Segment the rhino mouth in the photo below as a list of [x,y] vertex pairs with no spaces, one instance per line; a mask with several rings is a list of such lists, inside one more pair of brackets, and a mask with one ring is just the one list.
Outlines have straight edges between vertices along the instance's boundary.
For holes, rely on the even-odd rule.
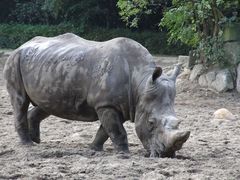
[[158,157],[165,158],[163,157],[175,158],[175,152],[181,149],[183,144],[186,142],[189,137],[190,133],[191,132],[188,131],[184,132],[180,132],[176,133],[179,135],[177,137],[172,139],[166,145],[166,142],[164,143],[160,140],[157,138],[152,138],[152,142],[150,145],[149,152],[149,156],[152,157]]
[[148,153],[149,158],[150,157],[157,158],[155,157],[164,158],[166,157],[171,158],[175,158],[175,151],[171,149],[168,149],[167,151],[166,145],[165,147],[164,143],[160,142],[154,142],[156,143],[152,143],[150,147],[150,149]]

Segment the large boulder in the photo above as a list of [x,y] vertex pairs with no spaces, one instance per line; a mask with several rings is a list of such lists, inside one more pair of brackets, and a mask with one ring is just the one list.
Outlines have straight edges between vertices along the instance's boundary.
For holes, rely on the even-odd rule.
[[198,81],[200,86],[207,87],[211,87],[213,82],[214,81],[216,80],[216,76],[217,72],[215,71],[211,71],[209,72],[208,72],[204,74],[203,74],[200,76]]
[[234,87],[233,79],[231,73],[229,69],[224,69],[222,70],[213,70],[201,75],[198,81],[200,86],[207,87],[208,87],[215,90],[219,92],[222,92],[233,89]]
[[203,74],[199,77],[198,81],[199,85],[203,87],[208,87],[208,83],[206,79],[206,74]]
[[203,74],[203,73],[205,70],[204,66],[202,64],[198,64],[194,66],[191,72],[190,76],[189,80],[190,78],[190,81],[194,81],[195,80],[202,74]]
[[212,87],[218,91],[218,92],[222,92],[233,89],[234,87],[233,79],[231,73],[228,69],[223,69],[225,70],[221,70],[216,74],[216,78],[212,83]]

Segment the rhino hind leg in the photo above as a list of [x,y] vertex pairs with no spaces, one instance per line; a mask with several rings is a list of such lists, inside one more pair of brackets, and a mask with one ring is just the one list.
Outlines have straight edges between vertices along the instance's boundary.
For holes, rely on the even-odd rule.
[[5,65],[4,70],[4,77],[6,80],[6,84],[8,93],[9,93],[12,106],[13,106],[15,123],[15,128],[20,138],[22,144],[28,145],[32,145],[33,144],[29,135],[29,131],[27,119],[27,113],[30,100],[26,92],[23,84],[19,61],[20,61],[19,54],[17,51],[10,56]]
[[106,141],[108,138],[109,137],[107,133],[104,129],[102,125],[100,125],[100,126],[95,137],[93,142],[90,144],[90,148],[96,151],[102,151],[103,149],[103,145]]
[[26,93],[23,89],[18,89],[18,90],[11,86],[11,84],[7,84],[8,89],[10,96],[11,102],[13,107],[15,119],[15,128],[20,138],[22,144],[27,145],[32,145],[32,143],[31,139],[29,135],[29,129],[27,119],[27,115],[28,107],[30,102],[28,97]]
[[119,152],[129,152],[128,144],[127,135],[125,128],[123,126],[123,120],[121,114],[112,108],[103,108],[98,110],[98,116],[103,128],[110,138],[113,143],[115,149]]
[[37,106],[28,111],[27,119],[28,119],[29,132],[31,140],[37,143],[40,143],[40,123],[41,121],[49,116],[50,115]]

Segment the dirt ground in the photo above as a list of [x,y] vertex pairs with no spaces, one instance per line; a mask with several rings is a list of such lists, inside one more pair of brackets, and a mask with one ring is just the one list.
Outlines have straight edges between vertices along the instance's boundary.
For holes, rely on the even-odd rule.
[[[240,95],[235,92],[229,92],[220,94],[198,87],[195,83],[191,83],[183,78],[178,80],[176,101],[175,109],[178,116],[182,121],[180,128],[191,131],[191,136],[180,151],[177,152],[177,158],[150,158],[144,157],[145,152],[142,145],[136,135],[133,123],[126,122],[125,127],[127,131],[130,147],[130,158],[123,158],[115,153],[110,141],[105,144],[103,152],[96,152],[89,150],[88,145],[92,142],[100,122],[89,123],[70,121],[52,116],[41,123],[41,137],[42,143],[31,147],[23,147],[18,144],[19,140],[14,129],[13,113],[9,98],[4,85],[2,74],[4,58],[0,59],[0,179],[125,179],[129,180],[134,179],[150,180],[155,179],[173,179],[177,180],[188,179],[222,179],[231,180],[240,179]],[[226,120],[224,121],[213,120],[213,113],[218,109],[223,107],[228,109],[236,116],[237,120],[233,121]],[[164,58],[163,66],[168,64]]]

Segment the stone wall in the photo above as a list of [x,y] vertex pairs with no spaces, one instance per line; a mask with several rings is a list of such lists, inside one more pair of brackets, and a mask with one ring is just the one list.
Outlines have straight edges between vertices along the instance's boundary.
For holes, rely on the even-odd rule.
[[[226,57],[231,65],[233,66],[230,68],[224,68],[226,69],[216,68],[206,69],[202,64],[198,64],[194,66],[191,69],[190,77],[190,81],[196,81],[198,82],[200,86],[208,88],[213,89],[219,92],[222,92],[230,90],[235,89],[240,93],[240,41],[240,37],[239,32],[235,33],[226,33],[227,32],[226,30],[224,38],[225,37],[224,49],[226,53]],[[190,60],[185,58],[186,59],[184,60],[189,62],[185,62],[185,68],[189,68]],[[181,58],[179,55],[179,61],[181,64]],[[239,24],[239,28],[240,30],[240,26]]]
[[[240,64],[238,68],[239,74],[238,78],[237,78],[236,73],[236,69],[234,68],[230,69],[226,68],[225,69],[217,68],[207,69],[201,64],[196,64],[192,69],[189,78],[190,81],[194,81],[198,82],[200,86],[207,88],[212,89],[218,92],[223,92],[234,89],[236,86],[236,84],[239,84],[239,93],[240,91]],[[185,69],[189,69],[189,57],[187,56],[179,56],[178,61],[178,63],[181,63]],[[236,80],[236,78],[237,79],[237,83]]]

